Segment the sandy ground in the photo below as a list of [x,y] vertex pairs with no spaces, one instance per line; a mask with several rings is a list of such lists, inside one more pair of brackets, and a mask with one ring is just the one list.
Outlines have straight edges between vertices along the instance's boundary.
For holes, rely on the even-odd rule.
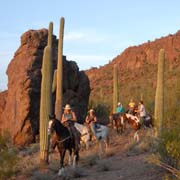
[[[99,150],[97,144],[93,143],[89,150],[81,150],[80,155],[80,160],[78,166],[74,169],[71,167],[66,166],[64,174],[62,177],[57,176],[59,163],[59,156],[58,151],[50,155],[50,163],[46,170],[40,170],[39,165],[39,152],[32,152],[37,150],[34,145],[34,149],[29,152],[20,152],[21,160],[19,167],[19,171],[16,176],[11,179],[34,179],[45,179],[66,180],[70,179],[93,180],[158,180],[162,179],[166,172],[158,167],[154,165],[147,162],[147,157],[152,154],[149,145],[150,137],[149,139],[150,133],[146,131],[148,130],[140,132],[140,138],[141,138],[139,143],[133,143],[133,133],[131,129],[128,129],[125,134],[121,135],[117,135],[115,131],[111,129],[110,136],[110,143],[109,147],[103,157],[100,159],[98,155]],[[67,164],[67,158],[66,156],[65,164]]]

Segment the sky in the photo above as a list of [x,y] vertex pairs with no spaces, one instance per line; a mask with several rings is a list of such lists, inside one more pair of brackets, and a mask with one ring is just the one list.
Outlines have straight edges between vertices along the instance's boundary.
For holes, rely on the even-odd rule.
[[0,16],[1,20],[0,27],[0,90],[7,89],[7,82],[6,69],[15,52],[20,45],[20,36],[29,29],[35,29],[48,28],[49,21],[52,21],[54,25],[54,33],[58,38],[60,17],[64,17],[65,19],[64,41],[63,52],[67,57],[67,59],[76,61],[81,71],[94,67],[98,67],[108,63],[111,60],[118,55],[125,49],[130,46],[141,44],[150,40],[152,41],[163,36],[176,33],[180,28],[180,13],[179,9],[180,5],[180,0],[152,0],[148,1],[144,0],[76,0],[33,0],[29,1],[21,0],[0,0]]

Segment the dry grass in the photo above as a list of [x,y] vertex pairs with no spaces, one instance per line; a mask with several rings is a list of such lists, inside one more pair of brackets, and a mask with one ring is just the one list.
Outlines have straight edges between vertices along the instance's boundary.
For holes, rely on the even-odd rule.
[[111,166],[108,160],[104,159],[104,160],[99,161],[97,165],[97,171],[100,172],[109,171],[112,169],[110,168]]
[[137,155],[148,152],[153,152],[155,150],[154,146],[155,142],[155,138],[153,133],[153,129],[145,129],[147,130],[142,130],[139,132],[140,140],[141,141],[137,142],[132,141],[129,145],[127,149],[127,156]]

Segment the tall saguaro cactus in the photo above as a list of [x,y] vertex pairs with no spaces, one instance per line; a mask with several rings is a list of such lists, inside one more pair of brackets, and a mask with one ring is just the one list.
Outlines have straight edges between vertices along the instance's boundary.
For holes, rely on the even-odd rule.
[[116,111],[116,107],[118,102],[118,97],[119,99],[118,94],[118,71],[116,63],[114,66],[113,73],[113,110],[114,114]]
[[51,92],[52,86],[52,37],[53,25],[51,22],[49,25],[48,41],[48,45],[45,47],[43,57],[42,67],[41,72],[42,72],[41,89],[40,111],[40,162],[44,164],[47,164],[48,162],[48,130],[49,114],[51,113],[52,107],[51,109],[52,103],[52,90]]
[[65,20],[63,16],[60,20],[60,30],[59,34],[58,51],[58,56],[57,73],[57,79],[56,94],[55,111],[56,118],[59,120],[61,119],[62,111],[62,101],[63,89],[62,85],[63,81],[63,44],[64,28],[64,24]]
[[164,118],[164,77],[165,61],[165,53],[164,49],[160,49],[159,54],[158,65],[157,82],[156,92],[155,99],[155,113],[154,115],[155,119],[155,123],[157,130],[157,135],[160,135],[162,131],[162,126]]

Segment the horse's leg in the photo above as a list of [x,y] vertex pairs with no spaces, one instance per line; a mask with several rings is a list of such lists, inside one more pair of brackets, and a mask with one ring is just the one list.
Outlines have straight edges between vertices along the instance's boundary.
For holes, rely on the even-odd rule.
[[79,149],[75,148],[74,151],[75,152],[73,158],[73,168],[75,168],[77,163],[78,163],[79,159]]
[[98,141],[99,147],[99,157],[101,160],[103,153],[103,141],[101,140]]
[[124,120],[123,116],[121,116],[120,121],[121,131],[121,135],[124,131]]
[[69,150],[69,157],[68,164],[71,165],[72,165],[72,149],[71,148],[67,149]]
[[60,151],[59,149],[60,155],[60,168],[58,174],[60,176],[63,174],[64,170],[64,158],[66,150],[65,149],[61,149]]
[[109,137],[107,135],[105,142],[105,151],[106,153],[109,146]]
[[86,150],[88,150],[90,145],[89,139],[88,142],[87,140],[85,144],[86,146]]
[[139,142],[139,139],[138,130],[137,130],[134,135],[134,140],[135,142]]
[[117,133],[118,135],[119,131],[119,125],[117,121],[118,120],[114,120]]

